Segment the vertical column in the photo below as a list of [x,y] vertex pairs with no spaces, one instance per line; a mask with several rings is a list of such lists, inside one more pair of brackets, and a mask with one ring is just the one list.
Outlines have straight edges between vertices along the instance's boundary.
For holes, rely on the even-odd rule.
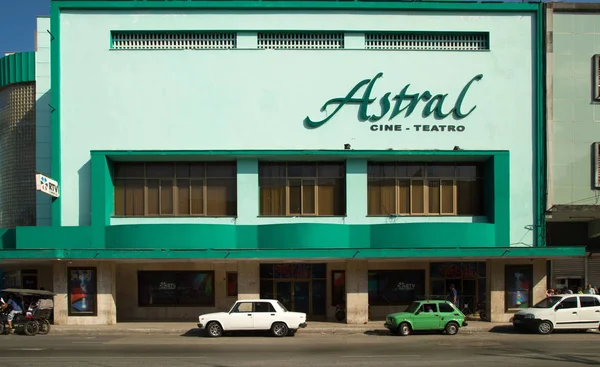
[[67,277],[67,267],[65,262],[55,262],[53,265],[53,291],[56,295],[54,298],[54,325],[66,325],[68,318],[68,301],[67,288],[68,284]]
[[103,262],[98,264],[97,269],[97,288],[98,316],[96,322],[98,324],[107,324],[109,325],[116,324],[117,320],[116,301],[116,264]]
[[259,211],[259,202],[258,171],[258,159],[238,159],[237,164],[237,224],[250,224],[254,222],[258,215]]
[[537,259],[533,260],[525,260],[521,261],[511,260],[493,260],[489,261],[489,267],[490,300],[490,322],[508,322],[513,315],[506,312],[505,307],[506,286],[505,283],[505,266],[508,264],[533,264],[533,299],[531,304],[535,304],[545,298],[546,288],[546,264],[545,259]]
[[368,262],[365,260],[348,260],[346,264],[346,320],[348,324],[365,324],[368,320]]
[[95,266],[97,270],[96,274],[97,280],[97,317],[80,316],[68,317],[68,310],[69,304],[67,271],[69,266],[64,262],[54,262],[53,269],[53,289],[56,294],[54,301],[54,323],[58,325],[73,324],[115,324],[117,319],[116,306],[116,264],[105,262],[89,265],[73,264],[72,267],[83,266]]
[[256,299],[260,298],[260,284],[259,263],[256,261],[238,261],[238,299]]
[[367,159],[348,159],[346,163],[346,182],[347,212],[346,223],[349,224],[364,223],[364,220],[367,215]]

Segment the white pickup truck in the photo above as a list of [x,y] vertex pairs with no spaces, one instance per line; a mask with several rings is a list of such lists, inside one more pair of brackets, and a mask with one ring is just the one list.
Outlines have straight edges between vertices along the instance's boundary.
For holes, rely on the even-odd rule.
[[221,337],[225,331],[263,331],[270,330],[273,335],[277,337],[282,337],[289,334],[293,335],[298,329],[306,327],[306,314],[298,312],[290,312],[278,300],[262,299],[254,300],[238,300],[228,312],[222,312],[200,315],[199,320],[198,327],[207,331],[208,336],[213,337]]

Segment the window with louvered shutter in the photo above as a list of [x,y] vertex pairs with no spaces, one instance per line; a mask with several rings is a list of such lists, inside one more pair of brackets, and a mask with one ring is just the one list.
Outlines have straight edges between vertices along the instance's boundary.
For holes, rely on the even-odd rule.
[[236,48],[237,33],[233,32],[217,32],[195,31],[184,32],[166,31],[113,31],[111,34],[112,39],[111,48],[119,50],[176,50],[225,49],[232,49]]
[[391,50],[414,51],[486,51],[490,49],[489,36],[489,32],[429,32],[402,31],[398,32],[375,32],[365,34],[365,48],[375,50]]
[[593,56],[593,78],[592,82],[594,86],[594,100],[596,101],[600,101],[600,54],[597,54]]
[[277,33],[258,33],[258,49],[306,49],[310,50],[317,49],[325,50],[330,49],[344,49],[344,33],[338,32],[334,33],[320,32],[279,32]]

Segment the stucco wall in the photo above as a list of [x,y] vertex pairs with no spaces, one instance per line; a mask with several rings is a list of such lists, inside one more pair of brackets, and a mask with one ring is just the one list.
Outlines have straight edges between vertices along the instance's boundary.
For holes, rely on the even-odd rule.
[[[456,145],[466,150],[511,150],[511,243],[532,244],[532,232],[524,228],[533,224],[532,190],[533,186],[533,88],[532,65],[533,60],[532,19],[531,15],[409,13],[395,12],[386,13],[250,12],[163,14],[147,12],[125,13],[68,11],[61,14],[61,185],[63,225],[89,225],[89,150],[311,149],[342,149],[347,142],[355,149],[450,150]],[[490,52],[446,52],[342,50],[260,50],[256,49],[173,51],[110,50],[110,30],[186,30],[199,28],[207,30],[339,30],[351,31],[388,30],[490,31]],[[327,124],[315,129],[305,128],[303,121],[306,116],[316,121],[327,115],[319,110],[328,99],[345,96],[360,80],[372,78],[381,71],[384,75],[373,85],[372,98],[378,98],[389,92],[395,95],[408,83],[412,92],[449,93],[443,110],[451,109],[464,85],[479,73],[484,79],[473,84],[464,101],[464,109],[478,106],[471,115],[459,121],[449,117],[442,121],[421,116],[422,105],[409,117],[383,118],[380,123],[400,124],[412,130],[380,132],[370,131],[368,123],[357,120],[357,106],[345,106]],[[416,124],[460,124],[466,128],[463,132],[415,131]],[[376,102],[369,107],[369,114],[379,114],[381,106]],[[352,190],[347,195],[366,195]],[[336,106],[330,106],[326,113],[331,114]]]
[[600,53],[600,13],[567,13],[554,10],[552,21],[552,53],[548,55],[552,68],[552,108],[548,117],[551,122],[548,137],[550,141],[549,160],[551,174],[552,196],[548,206],[557,205],[598,205],[597,192],[592,189],[594,160],[591,145],[597,141],[600,134],[600,104],[592,100],[594,78],[592,60],[594,54]]

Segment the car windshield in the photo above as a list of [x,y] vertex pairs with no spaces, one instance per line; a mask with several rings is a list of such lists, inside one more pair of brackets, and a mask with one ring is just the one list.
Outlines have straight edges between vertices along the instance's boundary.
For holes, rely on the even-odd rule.
[[405,312],[412,313],[416,312],[420,305],[420,302],[413,302],[407,309]]
[[563,299],[563,297],[559,297],[553,296],[554,297],[549,297],[541,301],[532,307],[537,308],[551,308],[553,307],[559,302]]
[[280,302],[278,300],[277,303],[281,308],[284,312],[288,312],[287,308]]
[[232,306],[230,308],[228,312],[230,313],[233,312],[234,307],[236,306],[237,302],[234,302]]

